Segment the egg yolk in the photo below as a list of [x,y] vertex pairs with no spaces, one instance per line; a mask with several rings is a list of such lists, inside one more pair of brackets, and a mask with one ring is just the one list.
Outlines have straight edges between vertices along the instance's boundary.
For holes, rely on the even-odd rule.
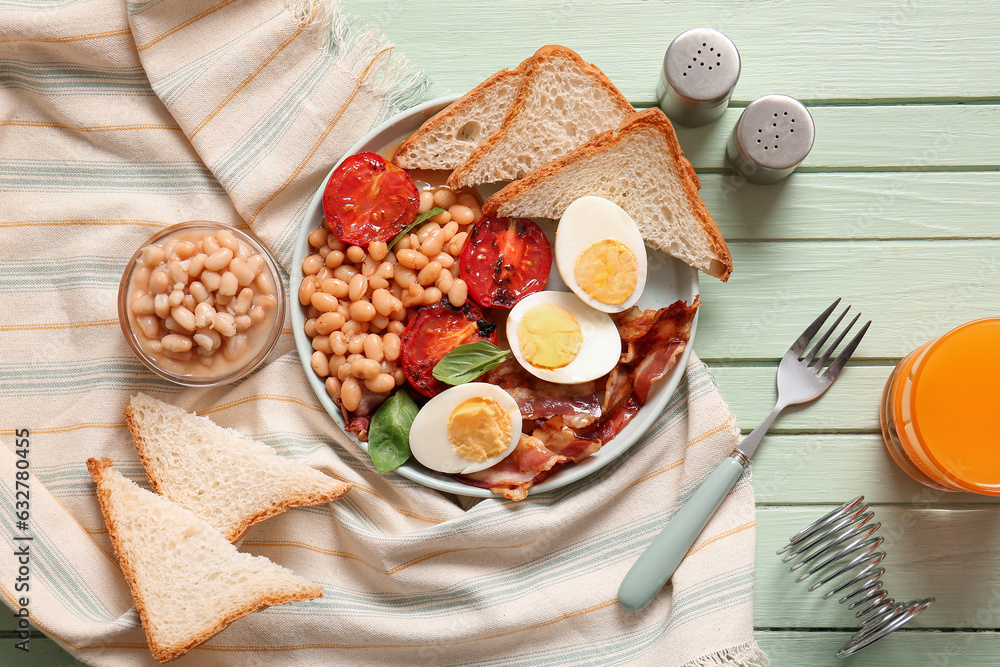
[[474,397],[461,402],[451,413],[447,427],[448,438],[455,452],[465,460],[480,463],[502,453],[510,443],[511,429],[511,422],[508,414],[499,403],[490,398]]
[[614,239],[604,239],[591,245],[580,254],[574,266],[574,275],[581,288],[591,297],[604,304],[615,305],[623,303],[634,292],[637,282],[637,260],[635,254],[624,244]]
[[548,369],[563,368],[575,359],[582,345],[582,332],[578,322],[571,312],[560,306],[549,304],[541,304],[529,309],[522,317],[517,328],[520,348],[524,359],[533,366]]

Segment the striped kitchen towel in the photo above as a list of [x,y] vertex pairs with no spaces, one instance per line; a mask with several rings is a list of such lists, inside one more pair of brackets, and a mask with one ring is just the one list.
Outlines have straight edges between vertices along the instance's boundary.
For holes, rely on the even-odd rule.
[[[638,615],[623,611],[614,600],[619,581],[649,540],[740,437],[738,429],[707,369],[692,356],[685,379],[656,425],[623,456],[581,482],[516,503],[497,498],[466,505],[396,475],[378,476],[365,455],[328,417],[307,384],[288,326],[265,366],[240,384],[216,389],[183,389],[151,375],[132,355],[117,326],[116,293],[125,261],[154,231],[183,220],[212,219],[251,229],[268,242],[287,271],[308,201],[331,166],[368,129],[423,97],[426,81],[381,37],[340,12],[334,0],[0,0],[0,443],[0,545],[6,553],[28,549],[27,558],[0,557],[0,594],[4,603],[87,665],[154,665],[112,548],[84,461],[107,455],[125,475],[146,484],[121,413],[132,393],[145,391],[264,441],[282,453],[355,485],[346,497],[328,506],[295,509],[253,527],[238,548],[264,556],[323,586],[324,598],[269,608],[244,618],[178,660],[178,665],[757,665],[767,661],[752,639],[754,508],[749,473],[741,479],[663,592]],[[18,630],[18,617],[7,613],[0,634]],[[15,652],[15,664],[38,664],[35,654]]]

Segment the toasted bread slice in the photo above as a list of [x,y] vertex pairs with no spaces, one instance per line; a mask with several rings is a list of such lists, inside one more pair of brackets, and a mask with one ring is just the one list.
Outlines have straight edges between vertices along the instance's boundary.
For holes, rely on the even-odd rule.
[[349,491],[350,485],[330,477],[310,467],[285,460],[271,447],[177,407],[140,393],[133,397],[125,411],[126,422],[151,486],[154,491],[203,517],[231,541],[238,539],[254,524],[293,507],[329,503]]
[[507,186],[488,199],[483,208],[483,213],[513,216],[559,218],[570,203],[585,195],[601,196],[618,204],[634,219],[647,245],[661,250],[723,281],[727,281],[732,271],[732,260],[722,235],[698,193],[700,185],[692,166],[683,155],[670,122],[657,107],[632,114],[614,131],[604,131],[570,153],[545,165]]
[[528,62],[523,81],[499,129],[472,152],[468,158],[454,170],[447,183],[453,188],[521,178],[543,164],[568,153],[588,139],[603,131],[616,128],[634,110],[625,97],[597,67],[582,60],[580,56],[566,47],[550,45],[540,48]]
[[401,144],[393,158],[394,164],[405,169],[423,169],[452,170],[468,158],[471,152],[498,129],[522,81],[529,60],[524,61],[514,70],[505,69],[497,72],[427,121]]
[[321,597],[322,588],[263,557],[241,553],[213,527],[192,512],[162,497],[140,488],[115,470],[110,459],[90,458],[87,466],[97,486],[97,496],[122,571],[128,583],[153,657],[161,663],[176,659],[195,646],[207,640],[241,617],[272,605]]

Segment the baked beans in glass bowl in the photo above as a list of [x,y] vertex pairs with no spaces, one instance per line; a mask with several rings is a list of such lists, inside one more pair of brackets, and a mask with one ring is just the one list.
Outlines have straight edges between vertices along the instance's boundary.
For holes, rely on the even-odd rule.
[[280,337],[286,299],[278,267],[268,248],[251,232],[213,221],[190,221],[165,228],[148,239],[129,261],[120,284],[118,299],[119,322],[128,344],[143,363],[158,376],[180,385],[205,387],[226,384],[245,377],[261,364]]

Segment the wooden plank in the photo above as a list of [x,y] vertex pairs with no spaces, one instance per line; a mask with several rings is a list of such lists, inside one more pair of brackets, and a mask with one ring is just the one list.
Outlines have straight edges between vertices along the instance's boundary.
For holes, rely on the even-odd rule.
[[991,497],[968,493],[954,493],[935,490],[916,482],[898,467],[885,449],[881,434],[824,434],[792,435],[768,434],[754,458],[753,470],[755,499],[759,505],[814,503],[836,505],[861,495],[870,503],[945,506],[994,505],[1000,503],[1000,497]]
[[865,100],[883,98],[996,98],[1000,79],[995,63],[1000,59],[1000,23],[983,19],[984,5],[974,2],[905,2],[901,0],[874,0],[863,3],[818,3],[805,0],[766,2],[715,0],[683,3],[636,0],[520,0],[472,5],[462,0],[439,0],[424,10],[398,0],[345,0],[344,6],[381,30],[434,79],[430,96],[468,90],[497,69],[514,66],[543,44],[560,43],[575,49],[585,58],[599,65],[629,98],[641,103],[654,101],[658,73],[665,48],[676,35],[691,27],[708,26],[725,32],[741,51],[742,73],[733,98],[745,102],[767,93],[782,92],[810,100]]
[[730,247],[736,269],[727,284],[703,275],[700,281],[703,302],[695,348],[704,359],[778,359],[807,324],[839,295],[874,322],[858,351],[857,358],[892,363],[925,342],[971,319],[996,315],[996,301],[1000,288],[1000,241],[985,240],[780,242],[733,243]]
[[1000,650],[1000,634],[992,632],[947,632],[913,631],[903,629],[846,659],[835,658],[835,654],[852,636],[847,632],[755,631],[755,639],[771,660],[770,667],[857,667],[873,665],[880,667],[913,667],[917,665],[932,665],[936,667],[995,667]]
[[14,632],[0,632],[0,665],[12,667],[24,666],[41,667],[84,667],[85,663],[79,661],[53,641],[38,631],[33,629],[28,643],[29,653],[15,648],[15,644],[21,641]]
[[791,180],[773,186],[745,184],[727,174],[702,174],[700,195],[730,243],[743,240],[864,239],[1000,238],[1000,207],[996,194],[1000,189],[1000,172],[986,171],[957,174],[952,172],[796,173]]
[[[1000,541],[996,538],[999,525],[995,508],[927,508],[881,505],[875,506],[876,518],[883,525],[878,534],[885,538],[885,588],[899,601],[934,595],[936,603],[907,626],[917,628],[1000,629]],[[820,590],[809,592],[774,552],[787,543],[788,538],[832,509],[831,505],[791,507],[761,506],[757,508],[757,537],[755,575],[755,626],[765,628],[827,628],[853,631],[857,624],[852,612],[832,598],[824,600]]]
[[[849,365],[822,398],[809,404],[787,408],[772,426],[769,433],[880,433],[878,409],[884,384],[891,370],[889,366]],[[709,366],[718,383],[722,396],[727,402],[743,432],[748,434],[773,409],[776,398],[775,380],[777,361],[765,366]],[[700,339],[702,328],[696,343],[696,350],[700,355],[702,347]]]

